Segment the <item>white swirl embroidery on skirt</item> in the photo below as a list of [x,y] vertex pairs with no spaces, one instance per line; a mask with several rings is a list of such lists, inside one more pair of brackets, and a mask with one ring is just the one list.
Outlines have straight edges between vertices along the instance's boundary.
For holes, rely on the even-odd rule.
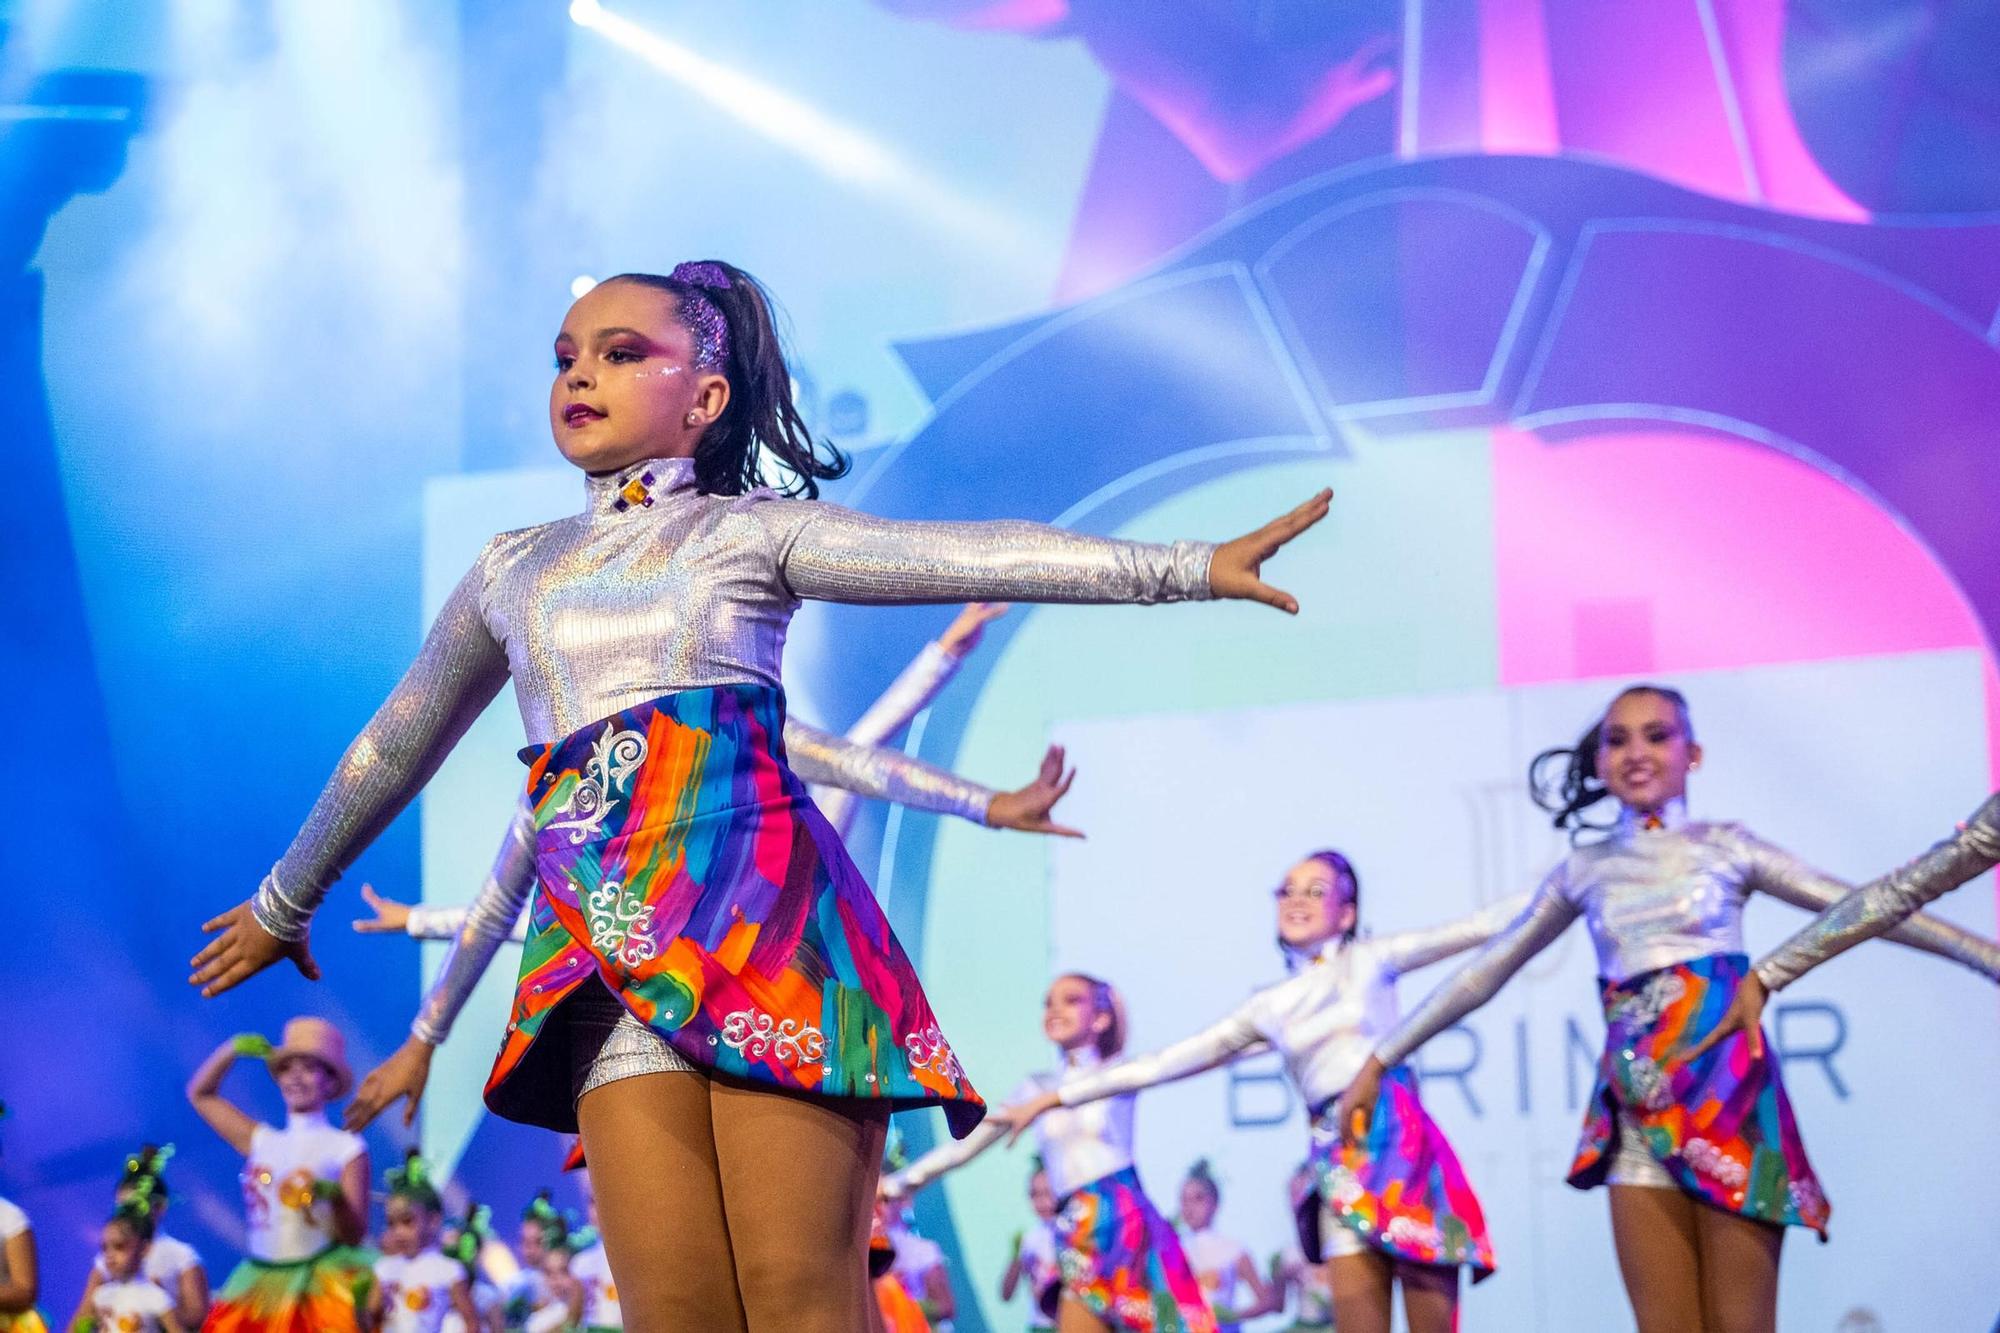
[[962,1080],[963,1071],[937,1025],[933,1022],[920,1032],[904,1037],[904,1048],[912,1069],[921,1069],[935,1073],[955,1084]]
[[774,1052],[780,1061],[793,1065],[820,1061],[825,1052],[825,1037],[819,1028],[800,1019],[788,1018],[778,1022],[770,1013],[753,1010],[738,1010],[727,1014],[719,1036],[725,1045],[752,1058],[762,1057],[767,1051]]
[[622,883],[607,881],[589,894],[585,902],[585,911],[593,945],[602,954],[615,959],[627,967],[633,967],[657,957],[657,947],[651,935],[654,906],[626,896]]
[[592,753],[578,784],[564,804],[552,813],[569,817],[551,819],[544,828],[570,830],[570,842],[580,845],[597,831],[608,816],[613,797],[623,791],[633,775],[645,761],[648,749],[645,737],[636,730],[617,730],[609,722],[593,745]]

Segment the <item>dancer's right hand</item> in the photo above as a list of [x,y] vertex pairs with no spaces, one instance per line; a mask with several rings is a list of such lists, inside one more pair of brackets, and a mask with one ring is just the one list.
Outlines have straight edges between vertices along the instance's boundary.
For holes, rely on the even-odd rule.
[[376,913],[374,918],[356,918],[352,926],[359,933],[389,933],[402,932],[406,930],[411,908],[402,902],[384,897],[375,892],[370,885],[364,884],[361,889],[362,897]]
[[281,941],[264,930],[254,917],[248,900],[203,924],[204,933],[219,933],[190,961],[194,971],[188,982],[200,988],[204,998],[211,998],[229,990],[282,959],[290,958],[303,976],[317,982],[321,971],[310,953],[308,940]]
[[974,602],[966,604],[937,641],[940,647],[953,657],[962,659],[974,650],[982,639],[986,625],[1007,612],[1008,603]]
[[1752,1060],[1762,1060],[1764,1053],[1761,1017],[1768,995],[1760,976],[1753,969],[1739,981],[1726,1011],[1716,1026],[1683,1056],[1683,1061],[1690,1064],[1730,1035],[1740,1032],[1745,1036]]
[[1340,1096],[1336,1104],[1335,1117],[1343,1143],[1350,1147],[1358,1147],[1367,1134],[1385,1069],[1379,1060],[1371,1056],[1351,1084]]
[[351,1132],[367,1126],[384,1110],[400,1098],[407,1098],[403,1119],[405,1127],[412,1126],[426,1085],[435,1048],[412,1034],[399,1049],[363,1079],[343,1118],[344,1127]]
[[1208,574],[1211,595],[1218,599],[1255,600],[1294,615],[1299,611],[1297,599],[1260,579],[1261,566],[1286,544],[1325,518],[1330,508],[1332,489],[1324,489],[1306,502],[1248,534],[1218,546],[1212,557]]
[[1010,1147],[1019,1140],[1040,1117],[1062,1105],[1059,1096],[1054,1090],[1040,1094],[1033,1098],[990,1112],[990,1119],[1008,1130],[1007,1143]]
[[985,821],[989,827],[1076,838],[1084,836],[1079,830],[1054,823],[1050,816],[1053,808],[1068,791],[1075,778],[1075,769],[1065,772],[1065,752],[1062,746],[1051,746],[1045,754],[1036,779],[1016,791],[996,793],[989,803]]

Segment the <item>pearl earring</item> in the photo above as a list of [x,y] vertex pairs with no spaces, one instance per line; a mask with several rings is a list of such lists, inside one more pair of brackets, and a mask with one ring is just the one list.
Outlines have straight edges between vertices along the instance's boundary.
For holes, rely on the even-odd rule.
[[686,425],[691,427],[696,425],[700,419],[698,413],[691,411],[685,415],[684,421]]

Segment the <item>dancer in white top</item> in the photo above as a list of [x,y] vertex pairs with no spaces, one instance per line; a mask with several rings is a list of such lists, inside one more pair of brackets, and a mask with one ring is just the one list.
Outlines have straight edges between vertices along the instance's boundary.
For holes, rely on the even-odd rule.
[[[364,1143],[328,1122],[326,1107],[352,1086],[341,1036],[326,1020],[304,1016],[288,1022],[278,1047],[251,1033],[224,1042],[195,1073],[187,1088],[189,1100],[206,1123],[246,1158],[242,1178],[249,1251],[214,1302],[205,1326],[208,1333],[359,1333],[372,1280],[368,1256],[358,1248],[366,1233],[369,1169]],[[288,1113],[282,1129],[256,1120],[219,1092],[224,1078],[238,1060],[248,1057],[264,1063],[277,1083]]]
[[70,1325],[71,1333],[194,1333],[176,1315],[174,1297],[143,1274],[143,1261],[151,1238],[152,1216],[146,1201],[121,1204],[100,1232],[100,1252],[90,1281]]
[[1215,1228],[1220,1205],[1220,1187],[1206,1158],[1195,1163],[1180,1187],[1180,1221],[1186,1232],[1185,1247],[1189,1262],[1218,1322],[1218,1333],[1239,1333],[1242,1320],[1255,1317],[1269,1302],[1269,1293],[1245,1245]]
[[401,1167],[391,1169],[386,1176],[385,1224],[380,1243],[382,1255],[374,1264],[375,1286],[370,1307],[374,1333],[442,1333],[447,1314],[454,1313],[469,1326],[479,1319],[464,1266],[441,1250],[444,1206],[422,1157],[412,1148]]

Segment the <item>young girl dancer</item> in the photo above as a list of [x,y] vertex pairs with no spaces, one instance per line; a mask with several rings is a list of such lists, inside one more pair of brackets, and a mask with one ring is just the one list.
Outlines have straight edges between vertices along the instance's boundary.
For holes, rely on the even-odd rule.
[[784,760],[779,659],[786,623],[802,596],[882,603],[980,600],[1142,602],[1233,596],[1295,611],[1296,601],[1257,578],[1262,562],[1325,515],[1328,492],[1236,542],[1160,546],[1082,536],[1030,524],[898,523],[755,488],[763,466],[789,471],[808,498],[846,462],[819,454],[790,400],[790,381],[763,291],[740,269],[706,263],[605,281],[575,302],[558,338],[549,410],[561,452],[587,473],[585,514],[494,538],[446,604],[411,671],[348,752],[298,839],[250,900],[214,919],[190,980],[212,996],[282,959],[316,976],[306,938],[312,914],[339,873],[418,791],[457,739],[511,675],[529,737],[540,886],[513,1014],[486,1096],[497,1114],[567,1132],[581,1128],[629,1327],[851,1329],[867,1319],[863,1253],[888,1110],[938,1104],[963,1134],[983,1111],[868,887]]
[[[333,1127],[324,1108],[352,1084],[340,1033],[321,1018],[299,1017],[288,1022],[278,1047],[251,1033],[227,1040],[198,1069],[188,1085],[187,1096],[201,1118],[246,1159],[242,1176],[249,1254],[231,1275],[203,1325],[207,1333],[346,1333],[359,1329],[372,1281],[366,1254],[357,1249],[366,1233],[369,1173],[366,1150],[360,1138]],[[227,1073],[242,1057],[262,1060],[276,1081],[288,1113],[282,1129],[257,1121],[219,1092]]]
[[386,1176],[385,1224],[381,1240],[382,1255],[374,1264],[375,1283],[371,1305],[371,1326],[375,1333],[441,1333],[447,1314],[455,1313],[469,1328],[479,1321],[465,1267],[442,1251],[443,1205],[426,1165],[415,1150],[411,1150],[402,1167],[391,1169]]
[[1865,940],[1893,930],[1928,903],[2000,863],[2000,793],[1995,793],[1946,839],[1906,865],[1839,900],[1764,959],[1743,978],[1722,1021],[1689,1053],[1692,1059],[1734,1033],[1743,1033],[1756,1044],[1766,998],[1813,968]]
[[152,1237],[152,1211],[147,1201],[121,1203],[100,1233],[100,1252],[78,1308],[69,1325],[71,1333],[192,1333],[176,1314],[174,1297],[143,1274],[144,1258]]
[[553,1203],[551,1190],[540,1189],[522,1213],[516,1248],[517,1270],[507,1292],[506,1323],[510,1329],[522,1329],[533,1312],[549,1303],[550,1297],[545,1272],[545,1259],[550,1250],[565,1245],[570,1227],[569,1220]]
[[[1642,1333],[1774,1329],[1782,1228],[1802,1224],[1824,1235],[1829,1208],[1804,1152],[1775,1062],[1758,1042],[1735,1039],[1693,1060],[1688,1053],[1725,1009],[1730,989],[1745,972],[1740,918],[1748,894],[1761,890],[1794,904],[1819,909],[1848,890],[1736,824],[1690,821],[1684,808],[1688,775],[1702,760],[1685,699],[1672,689],[1642,684],[1623,691],[1574,748],[1547,752],[1533,766],[1537,776],[1559,761],[1564,773],[1553,793],[1536,781],[1536,797],[1563,827],[1577,827],[1584,811],[1609,796],[1620,804],[1619,820],[1603,841],[1579,847],[1547,876],[1527,908],[1471,962],[1382,1040],[1341,1100],[1339,1125],[1350,1137],[1366,1130],[1385,1069],[1398,1065],[1431,1037],[1474,1011],[1579,916],[1586,917],[1597,953],[1608,1034],[1570,1182],[1579,1188],[1610,1184],[1613,1235],[1623,1277]],[[1907,923],[1895,938],[2000,977],[2000,946],[1942,923],[1920,918]]]
[[503,1333],[505,1301],[502,1291],[485,1275],[483,1259],[486,1245],[493,1242],[490,1229],[490,1209],[484,1205],[468,1206],[466,1216],[447,1222],[442,1237],[442,1250],[459,1265],[469,1286],[476,1317],[469,1322],[455,1309],[447,1310],[439,1333]]
[[1206,1158],[1195,1163],[1180,1187],[1180,1222],[1187,1232],[1184,1248],[1191,1268],[1217,1320],[1219,1333],[1239,1333],[1240,1322],[1263,1312],[1270,1296],[1246,1247],[1214,1226],[1220,1206],[1220,1187]]
[[[401,1047],[363,1079],[343,1122],[350,1131],[362,1129],[398,1098],[406,1099],[403,1124],[413,1125],[434,1056],[505,938],[525,938],[525,908],[535,883],[533,812],[524,806],[506,835],[490,871],[470,905],[462,907],[413,907],[379,896],[366,884],[361,891],[378,916],[354,924],[364,933],[401,928],[414,937],[451,939],[452,946]],[[893,732],[928,701],[929,676],[910,684],[921,657],[846,737],[834,737],[788,719],[783,730],[792,771],[815,785],[814,791],[864,795],[917,809],[974,820],[991,828],[1074,836],[1074,831],[1052,823],[1051,813],[1074,779],[1074,769],[1065,774],[1063,748],[1050,747],[1034,780],[1011,792],[997,792],[856,735]],[[975,608],[968,608],[953,624],[963,624]]]
[[1413,1072],[1399,1067],[1382,1092],[1378,1124],[1365,1143],[1343,1147],[1331,1114],[1333,1100],[1361,1067],[1371,1044],[1397,1020],[1395,981],[1403,974],[1480,945],[1512,918],[1521,901],[1505,902],[1440,927],[1379,937],[1358,937],[1359,876],[1340,852],[1322,849],[1292,865],[1276,893],[1278,942],[1293,975],[1258,992],[1214,1027],[1158,1051],[1064,1081],[1059,1088],[995,1116],[1022,1127],[1060,1106],[1075,1108],[1209,1070],[1249,1054],[1276,1049],[1311,1113],[1313,1186],[1297,1204],[1301,1248],[1312,1262],[1326,1261],[1341,1333],[1388,1333],[1395,1284],[1402,1286],[1407,1323],[1414,1333],[1442,1333],[1456,1327],[1458,1265],[1471,1266],[1477,1279],[1494,1268],[1482,1212],[1451,1147],[1421,1106]]
[[1042,1294],[1060,1286],[1061,1271],[1055,1225],[1058,1214],[1057,1201],[1044,1167],[1038,1159],[1029,1177],[1028,1198],[1037,1221],[1027,1231],[1016,1233],[1009,1259],[1000,1280],[999,1299],[1004,1303],[1012,1302],[1021,1284],[1026,1283],[1029,1300],[1028,1333],[1044,1333],[1055,1328],[1054,1321],[1042,1310]]
[[[1062,1283],[1038,1294],[1064,1333],[1117,1330],[1133,1333],[1211,1333],[1217,1328],[1179,1239],[1143,1191],[1133,1161],[1133,1098],[1127,1095],[1104,1104],[1053,1115],[1039,1130],[1038,1155],[1058,1201],[1055,1227]],[[1029,1076],[1016,1091],[1016,1101],[1037,1095],[1084,1072],[1099,1069],[1123,1050],[1126,1026],[1121,999],[1108,983],[1080,973],[1057,977],[1045,995],[1043,1027],[1062,1059],[1059,1071]],[[884,1196],[899,1199],[970,1160],[1008,1135],[997,1116],[955,1143],[945,1143],[882,1182]]]
[[[127,1159],[113,1199],[117,1207],[143,1207],[152,1230],[144,1252],[142,1276],[173,1296],[176,1317],[184,1328],[198,1329],[206,1315],[210,1292],[206,1271],[195,1248],[157,1229],[171,1199],[163,1171],[175,1151],[172,1145],[159,1146],[148,1144]],[[93,1276],[104,1274],[106,1267],[101,1259],[93,1264]]]

